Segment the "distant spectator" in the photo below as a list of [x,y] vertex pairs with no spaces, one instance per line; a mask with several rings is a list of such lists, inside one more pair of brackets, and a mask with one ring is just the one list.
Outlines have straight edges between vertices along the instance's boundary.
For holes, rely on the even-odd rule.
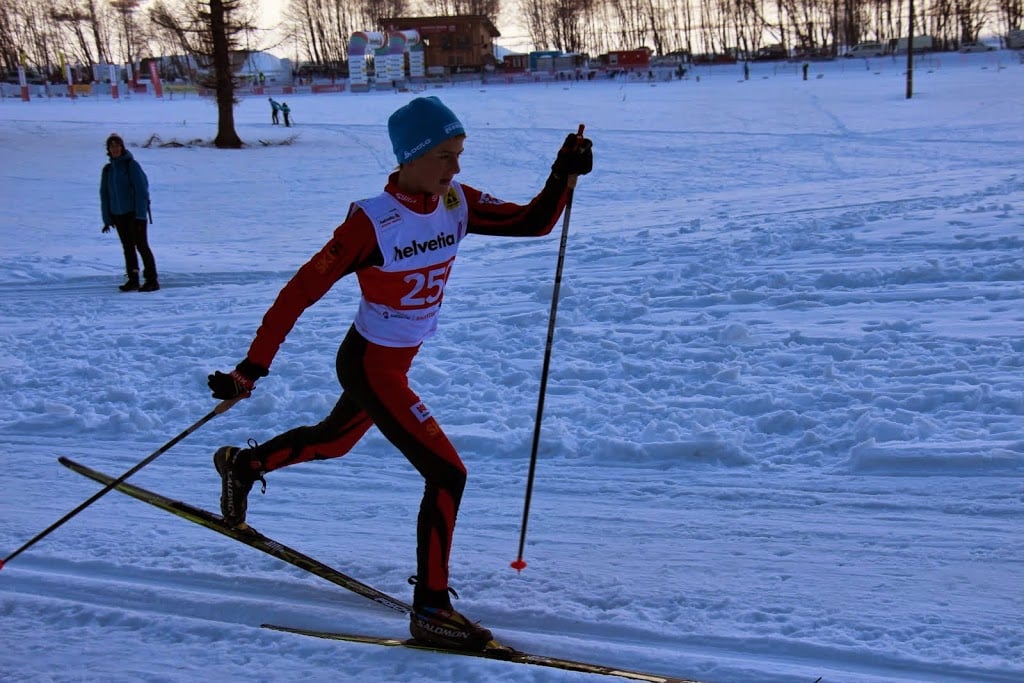
[[[149,195],[148,180],[141,166],[125,148],[123,139],[118,134],[111,134],[106,141],[106,148],[110,161],[104,166],[101,176],[100,195],[103,224],[102,233],[108,233],[113,225],[116,229],[123,248],[127,277],[127,281],[119,287],[121,291],[155,291],[159,289],[155,259],[148,244],[147,231],[147,215],[149,211]],[[140,286],[138,254],[142,256],[144,281]]]

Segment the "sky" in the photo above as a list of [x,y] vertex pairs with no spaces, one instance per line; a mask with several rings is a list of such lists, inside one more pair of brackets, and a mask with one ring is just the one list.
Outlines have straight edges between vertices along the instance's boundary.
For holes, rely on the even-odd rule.
[[[521,649],[717,683],[1008,683],[1024,679],[1024,257],[1023,66],[1015,52],[931,55],[918,61],[913,98],[906,99],[903,59],[812,63],[806,82],[795,65],[755,63],[748,81],[737,66],[703,67],[671,82],[608,80],[432,87],[468,129],[460,181],[523,204],[540,189],[561,141],[582,122],[594,144],[595,170],[578,184],[569,222],[544,239],[467,238],[448,284],[439,332],[422,347],[410,379],[462,455],[470,474],[451,558],[457,608]],[[377,194],[395,163],[386,134],[386,117],[418,92],[286,95],[296,126],[272,126],[265,97],[242,98],[234,114],[244,150],[213,150],[217,108],[196,96],[0,100],[0,451],[4,460],[0,556],[6,556],[96,492],[99,486],[59,466],[60,454],[114,475],[125,472],[212,409],[205,376],[241,361],[263,314],[292,274],[325,243],[352,201]],[[393,612],[268,556],[115,492],[105,496],[0,569],[0,671],[6,681],[336,681],[585,682],[595,677],[468,658],[323,641],[260,629],[262,622],[404,637],[408,624]],[[393,447],[372,430],[347,457],[274,471],[249,501],[249,521],[258,530],[401,599],[409,600],[421,479]],[[303,315],[251,397],[218,416],[135,474],[132,483],[214,510],[220,490],[211,453],[322,419],[338,398],[333,357],[357,307],[357,284],[349,277]],[[120,293],[123,264],[116,236],[102,233],[97,188],[107,134],[121,133],[153,187],[151,238],[163,288],[155,293]],[[514,572],[561,229],[567,244],[522,573]]]

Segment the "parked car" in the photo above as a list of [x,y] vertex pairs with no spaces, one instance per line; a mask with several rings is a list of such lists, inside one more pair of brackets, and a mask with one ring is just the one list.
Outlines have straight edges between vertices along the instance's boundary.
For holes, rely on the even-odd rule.
[[979,42],[967,42],[962,44],[959,50],[960,53],[965,53],[982,52],[993,51],[995,47]]
[[863,57],[884,56],[887,52],[887,46],[881,42],[862,42],[852,47],[845,53],[844,57]]
[[801,61],[811,61],[832,60],[833,56],[831,48],[825,47],[817,48],[801,49],[796,52],[794,56],[794,60]]
[[784,60],[788,58],[788,51],[783,45],[770,45],[761,48],[753,55],[752,60],[757,61]]

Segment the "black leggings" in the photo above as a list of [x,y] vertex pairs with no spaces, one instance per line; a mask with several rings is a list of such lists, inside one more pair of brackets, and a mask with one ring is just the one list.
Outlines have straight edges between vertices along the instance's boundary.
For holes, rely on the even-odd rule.
[[132,213],[113,216],[113,221],[123,248],[127,276],[138,280],[139,272],[138,255],[141,255],[144,269],[143,276],[146,280],[157,280],[157,272],[154,255],[148,243],[147,232],[147,223],[145,219],[137,219]]
[[448,607],[448,566],[454,527],[466,480],[466,470],[457,452],[419,397],[408,385],[407,373],[419,348],[390,348],[370,343],[352,327],[339,349],[337,357],[337,371],[343,392],[332,412],[319,424],[292,429],[252,449],[251,455],[266,472],[313,459],[330,459],[345,455],[373,425],[400,450],[426,481],[417,524],[417,583],[414,603]]

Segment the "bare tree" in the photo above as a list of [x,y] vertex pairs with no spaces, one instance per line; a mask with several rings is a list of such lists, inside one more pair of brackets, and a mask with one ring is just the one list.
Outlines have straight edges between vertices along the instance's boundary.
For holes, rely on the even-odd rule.
[[109,63],[113,62],[109,47],[108,33],[105,26],[105,18],[103,10],[96,0],[81,0],[83,8],[88,16],[88,25],[92,33],[92,39],[97,49],[98,57],[100,63]]
[[18,53],[15,35],[15,0],[0,0],[0,56],[4,70],[11,71],[16,69],[18,61]]
[[519,0],[520,14],[525,23],[527,32],[533,45],[540,50],[550,49],[553,44],[553,36],[548,19],[547,4],[546,0]]
[[353,33],[360,31],[373,31],[381,18],[405,16],[410,12],[406,0],[358,0],[354,2],[343,0],[291,0],[284,14],[284,27],[297,43],[297,48],[302,50],[307,60],[322,65],[336,66],[346,62],[349,42]]
[[134,15],[143,0],[109,0],[110,6],[118,16],[117,34],[120,50],[120,54],[126,62],[135,64],[139,47],[138,42],[140,29]]
[[14,26],[14,41],[15,53],[12,60],[15,66],[23,61],[41,71],[49,70],[51,63],[51,55],[55,54],[59,39],[59,30],[46,9],[39,5],[27,3],[21,7]]
[[735,34],[731,26],[728,0],[699,0],[701,40],[704,50],[711,54],[724,54],[729,51],[729,47],[735,47]]
[[959,39],[963,42],[969,42],[977,40],[986,20],[986,9],[984,0],[957,0],[955,4],[957,22],[959,29]]
[[641,46],[646,43],[648,7],[646,0],[606,0],[612,12],[614,24],[617,28],[616,34],[618,38],[617,45],[621,48],[633,48]]
[[824,2],[820,0],[779,0],[781,18],[785,25],[784,36],[789,38],[781,41],[784,45],[796,47],[805,50],[812,50],[817,48],[821,29],[825,28],[828,36],[827,28],[831,26],[831,2]]
[[1020,30],[1024,25],[1024,0],[997,0],[996,5],[1002,22],[1007,30]]
[[445,16],[476,15],[488,16],[495,22],[500,12],[500,0],[424,0],[422,8],[426,14]]
[[208,69],[204,83],[214,88],[218,111],[218,130],[213,144],[219,148],[241,148],[243,144],[235,129],[234,120],[234,79],[231,53],[238,48],[239,34],[253,29],[252,18],[236,17],[242,13],[243,0],[188,0],[184,10],[179,12],[171,9],[161,1],[150,8],[150,17],[153,22],[174,37],[186,52],[194,57],[199,65]]
[[787,3],[779,0],[777,13],[780,19],[778,24],[771,23],[766,17],[767,13],[763,0],[737,0],[724,8],[724,19],[733,26],[736,36],[736,44],[740,51],[749,54],[755,53],[764,43],[767,39],[774,43],[785,44],[784,31],[782,23],[786,15]]
[[694,15],[691,1],[672,2],[665,13],[665,19],[672,37],[669,42],[669,51],[683,51],[691,55],[694,50],[692,35],[694,28]]
[[108,15],[95,0],[60,0],[53,5],[50,13],[51,17],[62,29],[68,35],[65,44],[70,44],[72,54],[79,62],[90,65],[97,63],[108,63],[110,59],[108,32],[105,25]]

